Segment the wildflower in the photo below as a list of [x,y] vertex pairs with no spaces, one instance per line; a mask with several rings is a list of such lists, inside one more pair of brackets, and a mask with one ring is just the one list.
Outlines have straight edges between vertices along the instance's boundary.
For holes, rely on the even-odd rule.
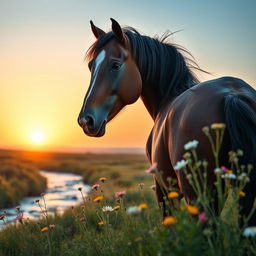
[[195,149],[198,145],[199,142],[196,140],[192,140],[194,141],[190,141],[184,145],[184,149],[186,150]]
[[21,213],[18,213],[15,219],[21,223],[23,222],[23,212],[19,212]]
[[199,212],[198,208],[192,205],[188,205],[187,204],[186,209],[189,213],[193,215],[197,215]]
[[82,222],[84,222],[86,220],[85,217],[81,217],[80,220]]
[[95,184],[92,186],[92,190],[97,190],[100,186],[100,184]]
[[215,174],[221,173],[222,171],[223,170],[219,168],[215,168],[214,171]]
[[256,226],[253,226],[245,228],[243,232],[243,236],[248,237],[252,237],[256,236]]
[[49,228],[47,227],[45,227],[41,229],[41,232],[45,232],[49,230]]
[[144,183],[139,183],[138,186],[138,188],[142,190],[144,187]]
[[97,203],[95,202],[99,202],[103,200],[103,196],[99,196],[95,198],[94,197],[93,202]]
[[189,152],[185,152],[187,153],[183,154],[183,158],[187,160],[188,159],[191,157],[191,153]]
[[125,195],[126,195],[126,191],[119,191],[121,192],[116,192],[115,195],[116,196],[114,197],[121,198]]
[[179,161],[178,161],[174,167],[175,168],[173,169],[177,171],[182,169],[183,168],[187,165],[187,161],[183,160]]
[[240,191],[239,194],[239,196],[244,197],[246,196],[246,193],[244,191]]
[[98,179],[100,180],[98,181],[101,181],[103,183],[108,179],[106,177],[102,177]]
[[150,188],[155,191],[156,189],[156,185],[151,185]]
[[214,130],[220,130],[225,128],[227,126],[223,123],[214,123],[211,125],[211,129]]
[[198,215],[198,219],[200,223],[206,222],[208,219],[208,218],[205,212],[203,212]]
[[228,168],[224,167],[226,166],[221,166],[221,168],[220,169],[224,172],[228,172]]
[[168,194],[168,198],[173,199],[173,198],[177,198],[179,195],[179,193],[177,192],[173,191]]
[[144,203],[141,204],[140,203],[138,207],[142,208],[140,209],[144,209],[148,208],[148,205]]
[[157,163],[153,163],[153,164],[150,168],[145,171],[146,173],[153,174],[157,172]]
[[125,211],[129,214],[131,214],[135,215],[141,213],[142,210],[143,209],[137,206],[132,206],[134,207],[130,207]]
[[187,174],[186,177],[189,181],[190,180],[192,179],[192,174]]
[[57,226],[54,224],[50,224],[49,227],[51,229],[53,229]]
[[207,136],[209,133],[209,127],[208,126],[204,126],[202,129],[202,130]]
[[104,206],[103,208],[102,206],[102,211],[105,212],[111,212],[115,209],[110,206]]
[[142,237],[137,237],[133,240],[136,242],[138,242],[142,240]]
[[99,223],[97,224],[101,226],[106,224],[106,222],[105,221],[104,221],[97,222]]
[[113,209],[114,210],[119,210],[121,208],[120,205],[116,205],[118,206],[114,206]]
[[236,175],[232,173],[227,173],[223,175],[222,174],[222,178],[232,179],[236,179]]
[[167,218],[166,216],[162,222],[163,225],[168,226],[173,225],[177,223],[177,220],[173,217],[171,216],[167,216]]
[[81,191],[82,191],[82,187],[79,187],[78,190]]
[[247,174],[243,172],[244,173],[242,173],[238,176],[238,180],[242,181],[249,182],[250,180]]
[[237,151],[237,156],[243,156],[243,151],[239,149]]

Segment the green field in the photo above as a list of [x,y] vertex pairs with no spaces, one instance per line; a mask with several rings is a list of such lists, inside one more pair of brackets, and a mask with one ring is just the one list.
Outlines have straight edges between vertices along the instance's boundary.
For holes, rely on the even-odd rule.
[[[183,201],[180,206],[176,197],[178,191],[173,191],[171,187],[167,188],[170,196],[166,198],[167,205],[170,210],[170,216],[163,220],[161,211],[155,199],[155,193],[150,186],[154,184],[152,174],[146,174],[145,170],[150,166],[144,155],[104,154],[66,154],[31,152],[22,152],[2,151],[0,154],[1,162],[10,161],[17,164],[29,166],[32,171],[42,169],[52,171],[70,172],[82,174],[85,182],[92,185],[99,184],[101,188],[93,191],[87,198],[81,190],[80,206],[67,210],[63,216],[48,217],[47,209],[42,196],[39,203],[42,208],[42,215],[40,219],[34,222],[24,219],[11,226],[6,226],[0,234],[0,255],[74,255],[165,255],[256,255],[256,243],[254,238],[244,236],[246,225],[237,225],[241,218],[237,213],[238,201],[242,187],[236,188],[228,188],[223,195],[223,204],[220,214],[214,212],[212,208],[210,190],[201,191],[199,198],[193,205],[186,206]],[[191,160],[191,166],[196,174],[199,170],[198,163]],[[125,195],[115,198],[115,193],[125,191]],[[103,182],[98,179],[103,177],[108,178]]]

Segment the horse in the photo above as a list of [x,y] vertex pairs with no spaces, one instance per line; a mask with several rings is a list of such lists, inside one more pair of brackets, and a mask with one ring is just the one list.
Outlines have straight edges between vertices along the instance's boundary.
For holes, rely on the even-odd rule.
[[[90,20],[91,29],[97,41],[87,50],[88,66],[91,72],[91,81],[83,103],[81,111],[78,117],[78,122],[87,136],[98,137],[105,135],[106,124],[116,116],[124,106],[131,104],[141,98],[154,123],[146,144],[146,153],[151,164],[157,163],[157,169],[162,171],[163,181],[167,184],[167,178],[171,177],[178,181],[174,188],[180,190],[188,204],[195,199],[195,193],[186,178],[185,173],[174,169],[175,164],[181,159],[184,153],[184,144],[193,139],[199,142],[197,150],[199,156],[208,160],[209,164],[209,170],[214,170],[214,161],[209,143],[201,131],[202,127],[211,125],[213,123],[225,123],[226,125],[220,159],[222,165],[228,166],[228,152],[232,149],[241,149],[244,153],[242,161],[256,166],[256,91],[248,84],[241,79],[227,76],[203,82],[199,81],[192,70],[196,69],[202,71],[193,59],[185,56],[184,52],[189,53],[184,48],[166,41],[168,34],[161,39],[157,37],[153,38],[142,34],[132,27],[121,27],[117,21],[111,18],[112,30],[106,33]],[[248,214],[252,208],[256,193],[254,186],[256,179],[256,172],[255,167],[250,175],[250,181],[244,189],[246,196],[240,200],[244,214]],[[164,205],[164,193],[159,181],[155,178],[157,200]],[[215,180],[214,171],[209,171],[208,175],[209,184],[213,184]],[[250,218],[250,224],[256,225],[256,214]]]

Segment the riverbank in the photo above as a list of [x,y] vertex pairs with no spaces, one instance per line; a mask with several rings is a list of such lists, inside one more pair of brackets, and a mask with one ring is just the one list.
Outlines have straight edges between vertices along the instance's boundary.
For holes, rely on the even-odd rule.
[[46,181],[45,177],[41,176],[36,167],[22,161],[18,161],[13,158],[0,158],[0,209],[7,207],[14,206],[25,196],[36,196],[41,194],[45,190],[46,186]]

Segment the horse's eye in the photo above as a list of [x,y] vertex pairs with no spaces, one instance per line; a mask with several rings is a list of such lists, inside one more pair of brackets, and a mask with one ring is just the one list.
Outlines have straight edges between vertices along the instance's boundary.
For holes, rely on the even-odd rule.
[[111,66],[111,70],[116,71],[118,71],[121,67],[121,63],[116,61],[112,63]]

